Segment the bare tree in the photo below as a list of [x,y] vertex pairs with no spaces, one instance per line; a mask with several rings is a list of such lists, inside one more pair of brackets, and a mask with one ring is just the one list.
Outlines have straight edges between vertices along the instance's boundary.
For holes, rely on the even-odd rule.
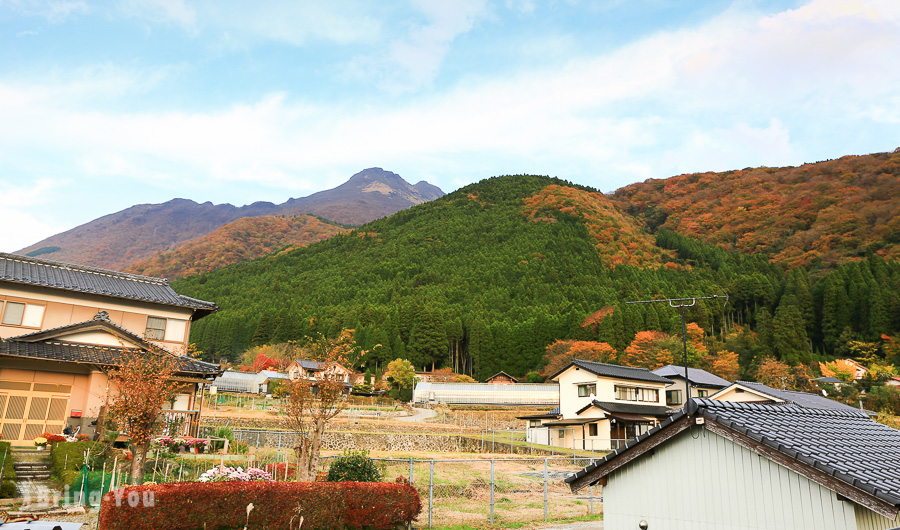
[[141,352],[126,350],[121,363],[106,372],[112,387],[111,394],[107,396],[107,415],[110,422],[114,424],[119,431],[129,435],[132,454],[131,484],[141,484],[143,480],[143,467],[152,437],[162,426],[160,415],[163,408],[174,397],[177,384],[171,380],[176,370],[174,357],[166,352]]
[[322,337],[304,349],[304,354],[326,365],[315,380],[303,379],[290,382],[286,388],[288,395],[282,407],[286,427],[299,434],[300,439],[294,450],[299,462],[297,476],[299,481],[314,481],[316,476],[322,439],[328,423],[346,407],[345,382],[340,380],[340,372],[329,370],[330,366],[341,365],[349,369],[363,353],[356,346],[352,337],[352,330],[343,330],[337,339],[332,340]]

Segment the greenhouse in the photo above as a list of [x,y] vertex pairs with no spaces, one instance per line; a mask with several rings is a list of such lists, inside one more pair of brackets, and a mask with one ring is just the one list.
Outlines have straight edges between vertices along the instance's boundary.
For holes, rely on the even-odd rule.
[[213,383],[219,392],[260,393],[265,377],[261,377],[258,373],[225,371],[222,375],[216,378]]
[[481,404],[500,405],[559,405],[559,388],[557,384],[502,384],[480,383],[443,383],[421,382],[415,386],[413,397],[415,403]]

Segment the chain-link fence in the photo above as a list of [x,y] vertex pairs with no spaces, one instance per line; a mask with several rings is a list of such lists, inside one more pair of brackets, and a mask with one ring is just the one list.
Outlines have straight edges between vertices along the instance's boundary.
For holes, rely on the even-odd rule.
[[[564,457],[502,459],[427,460],[417,459],[374,459],[382,468],[386,480],[406,479],[415,486],[422,496],[423,510],[415,524],[418,527],[469,525],[532,522],[572,518],[601,512],[602,493],[591,488],[582,494],[573,495],[562,479],[591,462],[582,458],[573,459]],[[328,459],[322,459],[326,469]]]

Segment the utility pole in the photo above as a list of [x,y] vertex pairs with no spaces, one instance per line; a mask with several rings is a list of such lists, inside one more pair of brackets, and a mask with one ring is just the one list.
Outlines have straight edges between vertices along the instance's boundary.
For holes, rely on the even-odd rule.
[[699,296],[680,298],[667,298],[647,300],[631,301],[625,303],[629,304],[650,303],[656,303],[665,302],[672,308],[680,309],[682,325],[683,358],[686,393],[684,402],[686,407],[691,397],[691,383],[688,371],[688,365],[686,341],[686,323],[685,308],[694,306],[698,300],[724,300],[723,305],[728,302],[728,295]]

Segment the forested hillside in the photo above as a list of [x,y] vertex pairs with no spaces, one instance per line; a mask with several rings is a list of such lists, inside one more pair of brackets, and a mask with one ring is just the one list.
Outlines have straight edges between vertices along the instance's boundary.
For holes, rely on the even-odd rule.
[[225,225],[194,241],[187,243],[172,251],[159,253],[151,258],[134,263],[127,271],[144,275],[174,279],[189,275],[204,273],[228,265],[257,258],[288,247],[297,247],[324,240],[348,230],[332,222],[307,215],[292,216],[266,216],[242,218]]
[[836,160],[785,168],[752,168],[736,171],[682,175],[665,179],[653,179],[617,190],[613,197],[624,210],[637,215],[652,229],[662,228],[747,254],[762,253],[791,267],[805,267],[814,272],[832,269],[837,265],[873,254],[889,259],[900,259],[900,149],[892,153],[883,153],[861,156],[846,156]]
[[[687,315],[706,335],[710,350],[737,352],[742,376],[752,375],[760,361],[769,355],[794,365],[845,353],[855,340],[877,344],[900,329],[900,264],[873,253],[859,261],[849,261],[818,277],[771,261],[768,254],[731,252],[666,229],[657,230],[667,219],[645,226],[597,191],[551,178],[521,175],[491,178],[318,244],[180,280],[173,286],[181,293],[219,303],[222,311],[195,323],[191,338],[208,357],[235,356],[251,345],[292,340],[320,333],[335,337],[342,327],[355,328],[357,341],[372,352],[366,361],[368,367],[402,356],[421,366],[448,366],[481,379],[500,370],[519,376],[541,367],[547,346],[560,338],[606,342],[615,350],[612,361],[625,355],[641,331],[679,332],[678,313],[663,304],[625,305],[626,301],[666,296],[729,294],[729,303],[698,303]],[[648,202],[637,209],[646,220],[658,219]]]

